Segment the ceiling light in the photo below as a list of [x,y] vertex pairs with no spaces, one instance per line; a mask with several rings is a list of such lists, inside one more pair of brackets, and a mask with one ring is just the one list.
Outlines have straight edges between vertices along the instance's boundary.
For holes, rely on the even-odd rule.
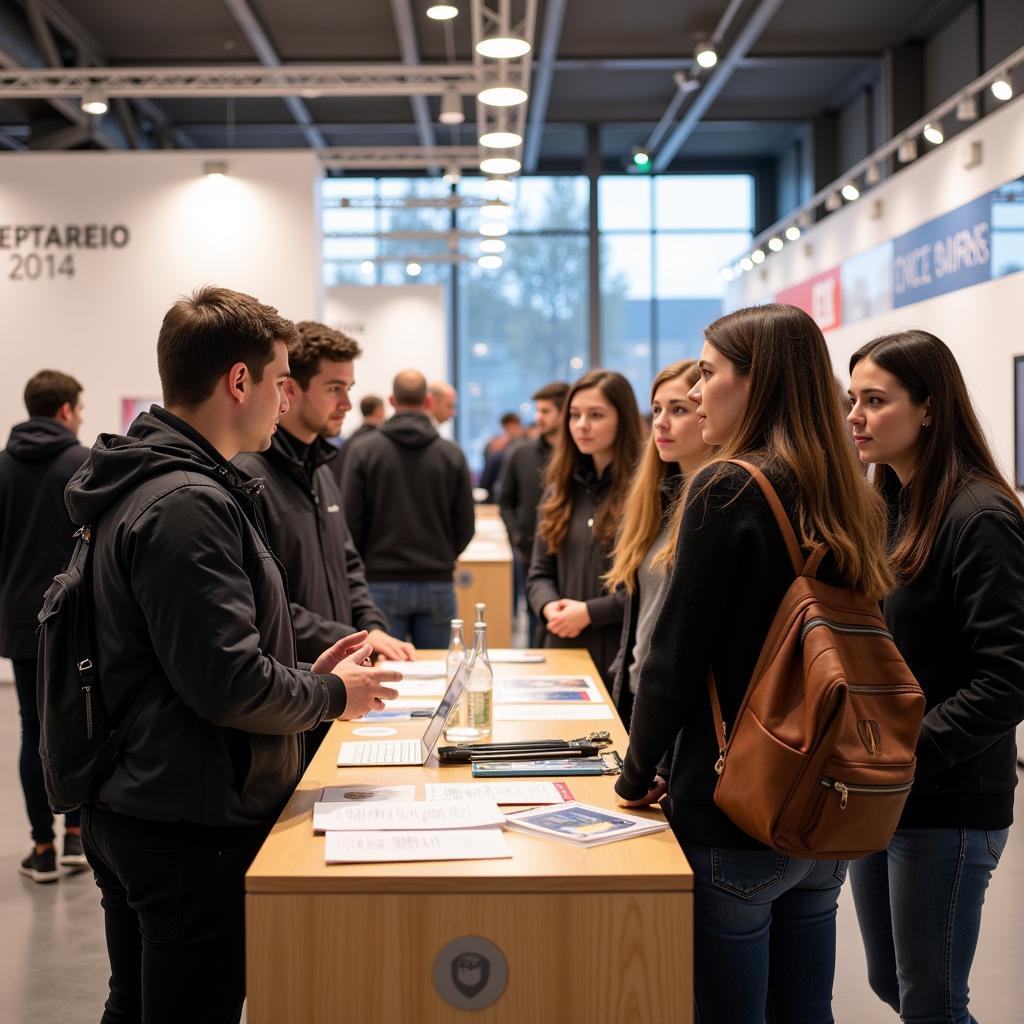
[[749,271],[753,269],[754,264],[750,257],[744,256],[740,261],[740,266],[743,271]]
[[486,181],[486,187],[489,194],[495,198],[499,198],[507,202],[514,200],[516,192],[516,184],[503,175],[488,175]]
[[514,148],[518,146],[522,143],[522,136],[515,132],[505,131],[493,131],[482,134],[479,139],[479,144],[487,148]]
[[697,62],[702,68],[709,69],[715,66],[718,60],[717,52],[710,42],[704,41],[698,45],[695,51],[695,58]]
[[360,271],[367,276],[371,275],[374,271],[374,263],[370,260],[364,260],[360,265]]
[[764,251],[760,249],[756,249],[751,253],[750,258],[754,264],[758,265],[764,262],[766,257]]
[[769,249],[774,252],[782,251],[784,243],[781,237],[776,236],[769,239],[768,244]]
[[492,59],[514,59],[523,56],[531,51],[531,44],[526,40],[520,37],[510,36],[492,36],[477,43],[475,49],[481,56]]
[[511,209],[508,204],[500,199],[490,199],[485,205],[480,208],[480,216],[486,219],[495,218],[504,219],[510,217],[511,213]]
[[482,235],[492,237],[498,237],[503,236],[508,233],[509,228],[506,223],[498,221],[485,221],[480,224],[479,230]]
[[1013,94],[1013,88],[1008,76],[1004,75],[996,79],[991,85],[991,91],[994,97],[1001,101],[1006,101],[1012,98]]
[[209,178],[220,179],[226,177],[228,166],[225,161],[205,161],[203,164],[203,174]]
[[785,231],[785,238],[790,241],[795,241],[799,239],[801,235],[801,228],[795,224],[791,224]]
[[511,86],[498,85],[486,88],[477,94],[478,101],[488,106],[505,107],[515,106],[526,102],[528,95],[525,90]]
[[918,155],[918,149],[916,139],[905,139],[899,146],[897,153],[898,160],[902,163],[907,163],[916,159]]
[[853,180],[848,180],[843,186],[841,192],[843,198],[850,202],[857,200],[860,196],[860,192]]
[[641,170],[645,170],[649,168],[651,161],[650,154],[644,146],[634,146],[631,152],[631,156],[634,166]]
[[463,123],[465,119],[461,96],[454,90],[447,90],[442,96],[441,110],[439,116],[440,122],[447,125],[458,125]]
[[958,122],[969,122],[975,120],[978,116],[978,106],[976,97],[972,96],[965,96],[959,102],[957,106],[955,115]]
[[458,185],[461,181],[462,176],[459,167],[455,164],[451,164],[446,169],[443,175],[443,182],[449,185]]
[[924,127],[922,133],[924,138],[930,143],[937,145],[941,144],[944,140],[944,135],[942,129],[941,122],[929,122]]
[[480,169],[486,173],[503,174],[510,174],[518,172],[521,167],[521,162],[517,159],[513,157],[503,156],[494,156],[483,159],[480,163]]
[[700,88],[700,80],[695,77],[691,77],[686,71],[676,71],[673,76],[673,80],[678,89],[685,94],[695,91]]
[[422,267],[418,262],[412,261],[407,263],[405,270],[407,275],[411,277],[416,277],[420,275],[422,271]]
[[838,192],[834,191],[828,196],[825,202],[825,209],[829,212],[834,212],[840,209],[842,205],[842,201]]
[[433,20],[449,20],[455,18],[458,14],[458,8],[454,5],[450,3],[431,3],[426,10],[426,15]]
[[83,93],[80,104],[82,110],[87,113],[94,116],[100,116],[104,114],[108,111],[108,101],[104,92],[97,86],[89,86]]
[[811,226],[811,214],[807,211],[802,211],[797,218],[797,223],[801,229],[805,229]]
[[497,238],[485,238],[480,243],[480,248],[481,252],[491,254],[500,254],[506,250],[506,243],[503,239]]
[[881,172],[879,162],[872,162],[868,167],[865,176],[865,185],[872,186],[878,184],[881,179]]
[[503,261],[500,255],[489,254],[479,257],[477,264],[483,269],[499,269],[502,265]]
[[732,281],[735,275],[733,269],[730,267],[723,267],[720,272],[722,279],[727,282]]

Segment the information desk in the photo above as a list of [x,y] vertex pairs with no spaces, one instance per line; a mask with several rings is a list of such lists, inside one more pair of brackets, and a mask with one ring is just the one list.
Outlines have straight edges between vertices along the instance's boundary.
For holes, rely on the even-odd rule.
[[[692,873],[671,831],[585,849],[508,831],[511,860],[325,866],[323,837],[312,834],[311,812],[323,786],[347,783],[417,784],[417,800],[424,797],[423,783],[472,780],[469,767],[438,767],[434,758],[424,767],[336,768],[338,746],[360,723],[337,722],[246,876],[248,1024],[428,1024],[460,1020],[517,1024],[564,1024],[689,1022],[692,1018]],[[500,998],[482,1010],[458,1010],[439,994],[434,981],[435,960],[447,944],[466,936],[483,938],[499,948],[507,964],[507,983]],[[624,754],[627,736],[617,718],[608,721],[498,722],[493,739],[574,738],[600,727],[612,732],[615,749]],[[588,655],[583,650],[546,650],[544,664],[494,666],[500,675],[589,674],[608,700]],[[615,808],[612,776],[566,778],[566,783],[579,801]],[[423,722],[393,722],[398,739],[422,734]],[[421,658],[443,657],[443,652],[423,652]]]

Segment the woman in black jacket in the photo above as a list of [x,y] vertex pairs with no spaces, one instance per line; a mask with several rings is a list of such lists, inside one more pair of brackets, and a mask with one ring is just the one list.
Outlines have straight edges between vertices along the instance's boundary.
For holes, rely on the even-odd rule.
[[639,680],[623,770],[615,788],[626,807],[658,801],[667,789],[655,776],[665,751],[675,744],[669,780],[671,825],[694,871],[694,987],[701,1024],[733,1024],[767,1020],[796,1024],[830,1023],[837,897],[845,875],[845,862],[807,860],[775,852],[742,831],[713,803],[719,750],[706,682],[713,670],[726,726],[733,724],[779,603],[794,579],[792,563],[771,508],[748,472],[724,459],[739,458],[757,465],[773,484],[805,550],[823,542],[831,549],[819,574],[875,599],[883,597],[891,580],[881,543],[884,526],[882,503],[860,474],[850,444],[824,338],[811,317],[793,306],[767,305],[731,313],[708,326],[700,361],[701,380],[693,390],[705,443],[722,446],[713,460],[693,477],[680,508],[678,528],[669,543],[672,573]]
[[624,593],[608,593],[602,578],[609,568],[609,550],[622,512],[625,496],[642,444],[640,416],[633,390],[626,378],[615,371],[593,370],[583,376],[569,391],[564,404],[558,441],[545,473],[546,492],[538,513],[538,526],[526,585],[529,603],[544,625],[544,647],[586,647],[606,685],[610,685],[610,667],[617,652],[623,614]]
[[1016,769],[1015,727],[1024,717],[1024,610],[1020,589],[1024,573],[1024,514],[991,455],[954,356],[942,341],[924,331],[910,331],[870,341],[851,357],[850,420],[861,462],[875,464],[874,480],[889,505],[891,560],[899,585],[884,601],[884,613],[898,647],[926,694],[926,712],[918,745],[915,783],[889,850],[856,862],[852,872],[854,894],[873,990],[906,1020],[969,1023],[968,978],[980,930],[983,895],[1005,845],[1012,816]]

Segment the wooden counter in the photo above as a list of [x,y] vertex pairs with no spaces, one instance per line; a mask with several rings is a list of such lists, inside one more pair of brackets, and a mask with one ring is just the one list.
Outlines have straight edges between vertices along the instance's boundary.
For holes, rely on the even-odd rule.
[[505,526],[495,505],[476,505],[476,531],[472,540],[457,562],[454,575],[458,614],[465,622],[464,637],[468,646],[472,646],[472,624],[475,618],[474,605],[479,602],[487,603],[488,641],[491,648],[512,647],[513,593],[513,557]]
[[[422,1024],[460,1020],[515,1023],[690,1022],[692,1011],[692,872],[670,831],[586,850],[508,831],[511,860],[399,864],[325,865],[323,837],[312,834],[311,809],[324,786],[345,783],[415,783],[421,800],[425,782],[470,780],[469,767],[335,768],[337,748],[359,723],[338,722],[334,726],[247,875],[248,1024]],[[506,991],[488,1008],[471,1011],[454,1009],[435,989],[432,972],[440,948],[462,936],[482,936],[500,947],[509,966]],[[621,754],[627,739],[617,720],[497,723],[493,740],[578,736],[597,728],[609,728]],[[607,697],[586,651],[548,650],[544,664],[494,666],[500,675],[588,674]],[[577,800],[614,808],[613,776],[565,779]],[[415,722],[392,722],[397,738],[421,735],[425,725]],[[444,652],[421,652],[422,657],[440,657]]]

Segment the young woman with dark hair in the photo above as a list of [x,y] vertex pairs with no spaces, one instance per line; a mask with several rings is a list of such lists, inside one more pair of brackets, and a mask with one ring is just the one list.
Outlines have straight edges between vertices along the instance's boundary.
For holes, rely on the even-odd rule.
[[697,360],[682,360],[665,367],[654,379],[651,392],[652,431],[630,485],[612,556],[612,566],[603,581],[610,592],[622,588],[627,595],[619,650],[613,666],[612,698],[623,720],[628,725],[641,665],[646,657],[655,619],[668,583],[668,566],[654,563],[669,537],[673,510],[683,484],[708,458],[711,449],[704,443],[695,405],[687,395],[700,376]]
[[586,647],[606,685],[610,684],[610,667],[617,651],[623,614],[624,594],[608,592],[601,579],[609,566],[609,552],[642,442],[640,415],[633,390],[626,378],[614,371],[592,370],[573,385],[565,399],[558,439],[545,473],[546,492],[538,513],[538,525],[527,583],[528,601],[544,625],[544,647]]
[[849,418],[861,462],[874,464],[874,482],[888,504],[890,558],[898,583],[884,601],[884,613],[896,643],[926,695],[926,712],[918,745],[915,783],[889,850],[855,862],[852,872],[853,891],[873,990],[907,1021],[969,1022],[968,979],[980,930],[983,895],[1008,838],[1016,780],[1015,726],[1024,718],[1024,514],[991,455],[955,357],[940,339],[923,331],[909,331],[873,340],[852,355]]
[[[793,306],[768,305],[734,312],[712,323],[705,332],[700,381],[693,389],[705,443],[720,447],[710,462],[692,478],[677,509],[677,528],[662,553],[673,569],[639,680],[623,772],[615,786],[624,806],[642,806],[670,793],[669,819],[694,871],[694,982],[697,1017],[703,1024],[769,1021],[803,1024],[832,1022],[831,993],[835,962],[835,914],[846,863],[793,858],[765,847],[737,827],[714,804],[718,747],[706,680],[713,670],[726,726],[734,721],[782,596],[795,579],[790,556],[768,502],[747,471],[725,460],[739,458],[755,464],[774,486],[805,551],[823,541],[830,549],[818,575],[880,600],[892,582],[880,540],[885,529],[882,503],[860,474],[848,439],[824,337],[812,318]],[[669,784],[656,781],[657,766],[674,743]]]

